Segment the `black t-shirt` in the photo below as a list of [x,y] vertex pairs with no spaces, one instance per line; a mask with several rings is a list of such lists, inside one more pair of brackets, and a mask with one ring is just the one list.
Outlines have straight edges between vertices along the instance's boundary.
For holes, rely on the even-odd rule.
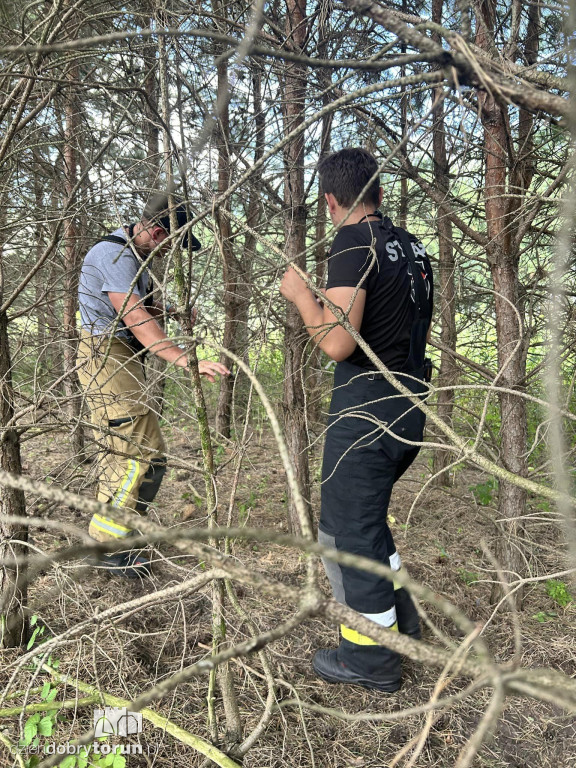
[[[399,241],[391,228],[390,219],[342,226],[336,236],[329,255],[327,289],[338,287],[360,287],[366,290],[366,300],[360,334],[384,364],[392,371],[401,371],[409,355],[412,324],[418,310],[415,297],[415,289],[408,258],[404,255]],[[422,244],[409,234],[413,247],[416,263],[425,277],[430,319],[432,315],[433,293],[433,282],[431,266]],[[375,368],[358,345],[348,358],[348,362],[370,369]],[[371,250],[372,240],[375,247]]]

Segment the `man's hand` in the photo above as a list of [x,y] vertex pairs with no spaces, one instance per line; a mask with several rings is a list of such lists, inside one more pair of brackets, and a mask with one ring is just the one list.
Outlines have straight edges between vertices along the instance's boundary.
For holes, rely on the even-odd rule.
[[280,293],[290,302],[295,303],[302,294],[310,290],[304,281],[293,267],[289,267],[282,279],[280,286]]
[[201,376],[205,376],[211,383],[215,383],[215,377],[217,374],[229,376],[231,372],[222,363],[203,360],[198,363],[199,372]]

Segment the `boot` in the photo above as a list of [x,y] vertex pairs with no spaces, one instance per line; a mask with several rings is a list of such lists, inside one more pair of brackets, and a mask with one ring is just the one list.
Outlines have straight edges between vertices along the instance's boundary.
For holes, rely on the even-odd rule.
[[401,661],[399,655],[385,647],[372,644],[368,645],[353,643],[343,637],[337,650],[318,650],[312,660],[313,669],[318,676],[329,683],[341,683],[361,686],[365,688],[389,692],[396,692],[401,687]]
[[101,554],[98,559],[92,560],[91,564],[98,568],[106,569],[108,573],[126,578],[132,579],[145,578],[151,576],[151,563],[147,557],[134,551],[128,551],[109,554]]
[[420,619],[417,610],[409,593],[403,586],[394,591],[395,604],[398,627],[398,631],[417,640],[421,640],[421,632]]

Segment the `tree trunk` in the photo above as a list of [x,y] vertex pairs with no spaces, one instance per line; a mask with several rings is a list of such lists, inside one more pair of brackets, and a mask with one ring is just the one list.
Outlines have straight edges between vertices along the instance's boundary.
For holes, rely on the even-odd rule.
[[[510,132],[505,108],[498,103],[490,93],[478,92],[484,136],[485,176],[485,206],[487,230],[489,241],[486,249],[495,292],[496,329],[499,375],[498,384],[502,387],[520,391],[525,375],[526,364],[523,316],[519,293],[518,268],[518,251],[512,249],[508,225],[510,211],[506,190],[507,170],[509,163]],[[514,579],[522,575],[524,568],[523,558],[515,537],[522,534],[526,500],[526,490],[502,480],[499,487],[499,518],[506,520],[501,525],[501,533],[496,544],[496,557],[506,577]],[[526,449],[527,432],[525,400],[510,393],[501,393],[499,397],[500,409],[500,444],[502,465],[509,471],[521,476],[527,476]],[[484,48],[488,47],[487,31],[495,28],[495,9],[492,1],[483,5],[485,26],[478,24],[477,43]],[[498,600],[502,594],[502,588],[495,582],[492,592],[492,601]],[[521,606],[522,596],[519,590],[513,598],[517,605]]]
[[[67,373],[64,383],[64,389],[68,404],[68,411],[71,421],[72,452],[78,462],[85,461],[84,429],[80,423],[82,402],[79,393],[79,382],[74,369],[76,362],[78,339],[76,318],[78,307],[78,275],[80,262],[79,255],[79,234],[73,198],[77,181],[78,149],[81,132],[78,99],[72,84],[65,94],[65,131],[63,155],[64,162],[65,190],[70,212],[64,235],[64,295],[63,318],[64,346],[64,369]],[[78,68],[74,65],[69,72],[68,79],[72,82],[78,80]]]
[[[158,189],[161,167],[161,160],[159,140],[160,130],[158,126],[159,113],[158,108],[158,77],[156,48],[151,44],[144,47],[143,57],[146,75],[143,85],[144,92],[146,97],[143,107],[143,132],[146,140],[147,156],[146,160],[148,189],[151,194]],[[150,21],[151,29],[155,25],[152,17]]]
[[[400,118],[401,140],[400,156],[404,161],[407,157],[406,141],[407,127],[408,101],[408,96],[405,84],[400,87],[401,94],[400,103]],[[398,225],[404,229],[408,229],[408,176],[403,172],[401,172],[400,179],[400,201],[398,217]],[[407,10],[407,5],[406,0],[402,0],[401,9],[404,14]],[[406,54],[406,45],[402,42],[401,47],[402,56]],[[403,78],[406,74],[406,66],[401,66],[401,75]],[[406,164],[403,161],[402,166]]]
[[[225,322],[222,346],[237,355],[237,342],[239,318],[241,272],[233,251],[230,220],[227,214],[230,210],[229,199],[215,212],[223,271]],[[214,136],[218,151],[218,194],[225,192],[230,184],[230,180],[228,80],[227,60],[219,60],[217,67],[218,83],[217,102],[220,106],[219,114],[214,132]],[[230,437],[231,408],[234,381],[231,377],[221,377],[216,418],[216,428],[225,437]],[[233,364],[232,359],[223,353],[220,359],[229,369]]]
[[[443,346],[437,383],[439,390],[437,403],[438,415],[451,426],[454,403],[454,388],[458,379],[458,367],[451,351],[456,351],[456,341],[455,266],[454,251],[452,242],[453,234],[452,224],[444,207],[440,204],[437,209],[437,227],[439,242],[438,285],[436,291],[440,306],[441,339]],[[433,145],[434,177],[437,189],[449,200],[449,165],[446,151],[443,94],[444,88],[434,88],[434,98],[439,100],[433,111]],[[451,481],[449,472],[445,471],[452,459],[452,452],[439,449],[434,452],[433,462],[434,484],[438,486],[449,486]],[[432,21],[441,25],[443,0],[433,0],[432,9]]]
[[[47,283],[45,270],[40,270],[34,277],[37,331],[36,335],[37,351],[36,357],[39,362],[40,382],[42,387],[49,381],[51,373],[50,348],[46,312],[47,301],[46,288]],[[34,178],[35,214],[36,223],[35,228],[35,244],[36,258],[39,259],[45,246],[45,236],[43,222],[43,185],[41,176],[37,174]]]
[[[313,344],[308,363],[307,389],[308,417],[311,424],[321,427],[323,398],[323,385],[322,352],[319,346]],[[322,284],[325,274],[328,249],[324,239],[326,235],[327,217],[327,206],[324,194],[320,189],[317,208],[315,235],[316,246],[314,253],[314,270],[317,284]],[[321,145],[318,160],[330,153],[333,113],[329,112],[322,117]],[[320,58],[327,58],[328,15],[330,8],[327,4],[321,7],[321,16],[319,20],[320,39],[318,47],[318,54]],[[320,82],[324,92],[323,99],[323,106],[327,106],[331,101],[332,97],[329,89],[330,83],[330,76],[326,73],[319,73]]]
[[[157,54],[154,46],[145,46],[143,57],[145,64],[146,77],[143,84],[146,97],[143,109],[143,132],[145,137],[147,152],[146,160],[148,193],[150,196],[159,190],[162,161],[160,150],[158,121],[159,109],[158,93]],[[164,405],[166,362],[156,355],[150,354],[146,362],[148,390],[156,412],[158,416],[162,416]],[[152,259],[152,269],[155,275],[162,275],[165,268],[164,259],[160,254]],[[154,299],[160,303],[164,300],[160,286],[155,284],[155,290]],[[156,318],[161,327],[165,327],[164,318],[160,316]],[[154,27],[154,18],[150,19],[150,26]]]
[[[241,259],[237,261],[239,278],[236,286],[238,305],[237,311],[236,334],[234,341],[236,354],[242,357],[245,363],[249,364],[248,353],[249,339],[248,324],[251,298],[252,280],[252,266],[257,244],[257,237],[251,232],[246,232],[243,245]],[[265,115],[262,105],[262,83],[261,70],[256,67],[252,76],[254,125],[255,129],[254,156],[254,165],[260,160],[264,153],[265,127]],[[261,214],[261,169],[251,177],[248,202],[246,212],[246,223],[254,232],[257,230]],[[248,405],[249,381],[242,371],[238,371],[233,383],[235,410],[238,419],[244,419]],[[228,386],[232,386],[232,381],[228,381]],[[225,378],[220,381],[224,384]]]
[[[45,306],[48,341],[47,339],[46,359],[49,363],[49,371],[51,380],[62,379],[64,372],[62,334],[62,318],[60,301],[47,301]],[[61,191],[58,187],[59,181],[63,175],[60,155],[57,160],[54,176],[50,181],[50,204],[47,218],[48,222],[49,237],[53,236],[57,225],[56,221],[60,213],[62,205]],[[38,281],[43,274],[44,286],[59,285],[63,283],[63,267],[61,261],[54,257],[37,276]],[[61,382],[55,391],[60,396],[64,396],[64,386]]]
[[[8,648],[17,647],[26,643],[28,635],[28,621],[25,611],[27,600],[26,565],[21,563],[16,566],[0,565],[0,648]],[[0,465],[3,470],[19,475],[22,473],[19,435],[14,428],[6,428],[14,413],[14,393],[12,385],[12,367],[8,331],[8,317],[4,311],[0,316]],[[0,486],[0,561],[22,558],[27,555],[28,530],[24,525],[6,523],[4,516],[24,516],[26,512],[24,492],[4,486]],[[0,247],[0,305],[3,297],[3,276],[9,267],[3,263],[2,249]]]
[[[297,480],[303,497],[309,505],[310,491],[308,444],[305,415],[305,398],[303,378],[304,352],[308,338],[296,306],[290,302],[287,309],[284,342],[284,382],[283,401],[285,436],[290,456],[295,468]],[[305,270],[306,265],[303,253],[306,245],[306,215],[304,183],[304,138],[301,134],[289,141],[284,150],[284,200],[285,204],[284,229],[287,259]],[[304,122],[306,80],[306,69],[299,64],[287,63],[283,104],[284,134],[288,135]],[[297,49],[304,44],[306,33],[306,0],[286,0],[286,36]],[[296,510],[288,488],[288,522],[292,533],[301,533]]]

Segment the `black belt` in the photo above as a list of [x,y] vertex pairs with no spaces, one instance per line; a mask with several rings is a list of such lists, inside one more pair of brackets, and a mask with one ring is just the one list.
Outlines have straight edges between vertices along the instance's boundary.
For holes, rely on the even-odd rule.
[[[425,358],[423,366],[415,371],[390,371],[396,377],[408,376],[422,380],[430,383],[432,370],[432,362],[429,358]],[[361,375],[370,381],[379,380],[386,380],[386,375],[382,372],[365,369],[367,373]]]
[[[409,377],[418,379],[422,379],[423,369],[419,369],[415,371],[392,371],[390,372],[395,378]],[[365,378],[370,381],[379,380],[388,380],[385,374],[381,372],[369,369],[365,369],[367,374],[361,374],[363,378]]]

